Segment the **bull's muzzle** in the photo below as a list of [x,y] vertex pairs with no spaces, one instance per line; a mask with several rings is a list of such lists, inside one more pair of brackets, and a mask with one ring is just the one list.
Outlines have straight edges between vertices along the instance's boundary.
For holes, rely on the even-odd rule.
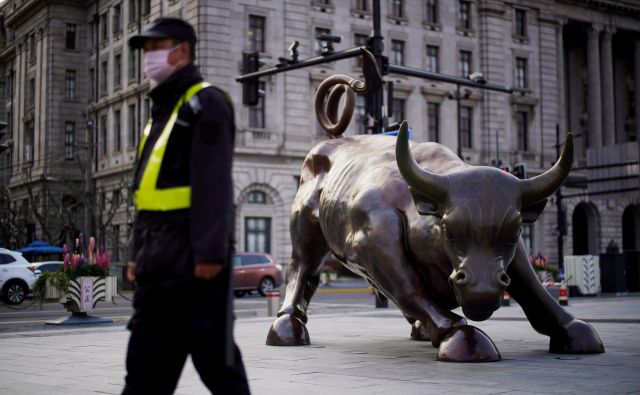
[[449,282],[455,292],[456,299],[458,303],[462,308],[465,315],[469,318],[476,321],[481,321],[490,317],[494,311],[500,307],[504,291],[511,284],[511,279],[502,267],[493,273],[481,272],[476,273],[468,267],[462,266],[458,270],[454,270],[449,278]]

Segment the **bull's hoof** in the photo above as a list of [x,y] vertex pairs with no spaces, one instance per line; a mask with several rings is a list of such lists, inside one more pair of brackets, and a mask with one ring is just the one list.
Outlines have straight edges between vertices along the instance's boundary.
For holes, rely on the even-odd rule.
[[266,345],[275,346],[296,346],[309,345],[310,343],[309,335],[305,325],[299,318],[288,314],[284,314],[276,319],[273,323],[268,333],[266,341]]
[[484,332],[477,328],[469,325],[463,325],[454,328],[441,343],[436,356],[437,361],[450,362],[492,362],[501,360],[501,356],[495,345],[492,341]]
[[557,333],[552,334],[550,339],[549,350],[551,353],[572,354],[587,354],[604,353],[604,347],[600,338],[592,326],[581,320],[574,320],[563,326],[562,330]]
[[411,335],[411,339],[417,341],[430,341],[430,338],[428,332],[426,328],[422,323],[421,321],[417,320],[412,324]]

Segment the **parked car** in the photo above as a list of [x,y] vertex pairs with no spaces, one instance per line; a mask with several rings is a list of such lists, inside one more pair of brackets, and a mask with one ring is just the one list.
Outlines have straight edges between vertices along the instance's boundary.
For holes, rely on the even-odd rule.
[[34,262],[29,265],[30,270],[33,270],[36,275],[36,279],[41,273],[48,272],[56,272],[61,270],[64,265],[64,261],[45,261],[43,262]]
[[259,294],[263,296],[279,287],[282,282],[282,266],[276,263],[270,255],[265,253],[237,253],[234,257],[233,261],[234,269],[234,291],[236,296],[240,297],[257,290]]
[[20,252],[13,251],[8,249],[0,248],[0,288],[2,291],[2,298],[5,303],[13,305],[22,303],[27,294],[31,292],[36,279],[35,270],[23,256]]

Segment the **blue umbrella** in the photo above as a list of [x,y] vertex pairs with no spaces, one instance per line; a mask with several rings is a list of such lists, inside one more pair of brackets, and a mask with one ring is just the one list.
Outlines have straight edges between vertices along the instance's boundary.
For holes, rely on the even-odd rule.
[[55,246],[43,241],[34,241],[23,248],[18,250],[17,251],[22,253],[26,255],[39,255],[60,254],[64,252],[62,247]]

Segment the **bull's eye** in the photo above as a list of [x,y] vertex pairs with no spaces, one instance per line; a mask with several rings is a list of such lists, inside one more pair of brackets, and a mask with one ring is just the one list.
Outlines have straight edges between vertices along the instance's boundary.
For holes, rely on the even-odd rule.
[[444,227],[443,230],[444,234],[444,238],[448,241],[450,242],[454,242],[455,240],[455,239],[452,233],[447,229],[449,228]]

